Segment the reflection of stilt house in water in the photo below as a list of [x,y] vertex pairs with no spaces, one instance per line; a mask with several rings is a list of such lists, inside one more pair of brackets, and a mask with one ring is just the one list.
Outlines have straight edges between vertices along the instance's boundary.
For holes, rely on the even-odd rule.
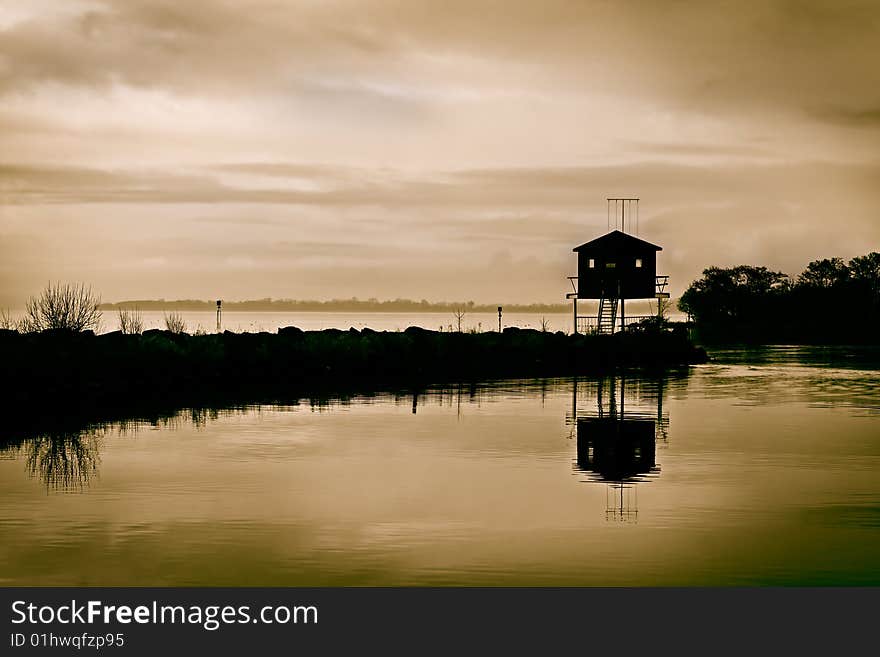
[[595,382],[596,411],[578,414],[578,381],[575,381],[572,415],[572,421],[576,424],[577,452],[575,467],[577,471],[587,473],[587,481],[606,483],[606,518],[624,521],[636,521],[638,512],[637,484],[658,476],[660,468],[656,461],[656,442],[659,437],[665,442],[668,420],[662,409],[663,381],[657,384],[656,413],[649,409],[642,399],[635,397],[635,408],[627,409],[625,382],[623,378],[613,377]]
[[[568,277],[574,290],[566,296],[573,301],[573,332],[614,333],[651,316],[626,316],[625,303],[627,299],[658,299],[658,313],[660,300],[670,297],[666,290],[668,276],[657,276],[656,257],[662,247],[652,244],[626,232],[627,222],[638,231],[638,198],[607,198],[608,233],[573,249],[578,255],[578,276]],[[578,299],[599,300],[597,315],[578,315]]]

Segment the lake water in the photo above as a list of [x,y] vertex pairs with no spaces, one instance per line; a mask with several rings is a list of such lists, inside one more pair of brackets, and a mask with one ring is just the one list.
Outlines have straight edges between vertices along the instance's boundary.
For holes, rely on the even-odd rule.
[[[383,312],[361,313],[333,312],[251,312],[223,311],[221,329],[236,332],[256,332],[261,331],[276,332],[279,327],[296,326],[304,330],[367,328],[379,331],[402,331],[411,325],[433,330],[449,330],[457,327],[457,321],[452,313],[399,313]],[[572,318],[570,313],[558,313],[540,314],[503,312],[502,325],[523,328],[541,329],[544,321],[548,330],[571,332]],[[216,315],[214,311],[181,311],[181,315],[189,332],[201,331],[216,332]],[[496,313],[466,313],[462,321],[462,330],[492,331],[498,328],[498,317]],[[165,329],[165,311],[140,311],[144,329]],[[119,330],[118,313],[104,310],[99,333]],[[653,313],[647,303],[634,303],[627,304],[628,314],[644,315]],[[674,312],[669,314],[669,318],[681,322],[686,318],[682,313]],[[24,310],[10,311],[10,316],[16,321],[24,316]],[[589,312],[587,305],[578,309],[583,315]]]
[[[401,331],[412,325],[432,330],[447,330],[457,327],[457,319],[450,313],[388,313],[384,312],[364,313],[329,312],[223,312],[221,329],[237,332],[252,332],[261,331],[276,332],[279,327],[296,326],[304,330],[319,330],[331,328],[347,330],[353,327],[358,329],[369,328],[379,331]],[[503,313],[503,326],[512,326],[541,329],[542,319],[546,321],[549,330],[571,330],[572,319],[570,314],[547,314]],[[473,329],[485,331],[497,330],[498,318],[496,313],[466,313],[462,320],[462,329]],[[201,329],[210,332],[216,331],[216,316],[214,312],[181,312],[182,317],[191,330]],[[164,313],[160,311],[141,311],[145,328],[164,328]],[[104,322],[111,331],[119,326],[116,314],[104,312]]]
[[110,424],[81,432],[6,435],[0,456],[0,579],[4,585],[403,585],[415,584],[558,585],[661,585],[880,584],[880,377],[877,352],[779,348],[715,353],[715,362],[660,376],[508,381],[339,399],[210,411],[185,411],[170,417]]

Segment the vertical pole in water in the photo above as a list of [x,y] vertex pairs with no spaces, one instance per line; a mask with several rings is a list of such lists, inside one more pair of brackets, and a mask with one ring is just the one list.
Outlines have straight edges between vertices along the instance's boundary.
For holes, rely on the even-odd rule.
[[222,301],[217,299],[216,304],[217,308],[216,315],[216,332],[219,333],[221,329],[221,312],[222,314],[221,307]]
[[502,331],[502,306],[498,306],[498,332],[501,333]]
[[577,297],[573,297],[572,301],[573,303],[573,333],[576,334],[578,333],[577,320]]

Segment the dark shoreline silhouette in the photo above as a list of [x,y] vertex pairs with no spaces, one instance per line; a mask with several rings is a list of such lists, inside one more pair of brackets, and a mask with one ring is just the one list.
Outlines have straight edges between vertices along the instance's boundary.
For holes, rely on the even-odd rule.
[[100,418],[107,409],[137,406],[181,406],[271,399],[336,390],[361,390],[390,385],[414,390],[435,383],[596,373],[623,367],[670,368],[708,360],[705,351],[690,342],[685,331],[636,331],[612,335],[574,335],[510,328],[501,333],[446,333],[411,327],[402,333],[331,329],[307,332],[288,326],[277,333],[230,333],[194,335],[157,330],[137,334],[49,331],[25,334],[6,330],[0,331],[0,356],[7,372],[3,404],[21,414],[55,412],[61,416],[73,414]]
[[700,341],[713,344],[880,345],[880,253],[873,252],[863,256],[854,258],[846,264],[840,257],[813,261],[796,278],[764,267],[745,265],[727,268],[713,267],[704,270],[702,277],[691,284],[679,300],[679,308],[694,319],[696,334]]

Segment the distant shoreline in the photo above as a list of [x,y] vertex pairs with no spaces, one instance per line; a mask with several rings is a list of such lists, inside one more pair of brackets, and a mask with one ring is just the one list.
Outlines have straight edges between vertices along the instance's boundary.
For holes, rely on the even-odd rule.
[[[341,299],[325,301],[307,300],[287,300],[262,299],[239,301],[223,301],[222,310],[230,312],[342,312],[411,313],[449,313],[460,311],[467,313],[497,313],[499,306],[507,313],[552,314],[570,314],[570,306],[566,304],[478,304],[472,301],[460,302],[434,302],[399,299],[386,301],[351,299]],[[181,311],[212,311],[216,309],[216,300],[152,300],[128,300],[110,303],[103,303],[99,306],[101,310],[109,311],[125,309]]]
[[[321,310],[289,309],[259,309],[227,307],[225,303],[222,307],[223,312],[238,313],[296,313],[335,314],[346,315],[354,311],[347,309],[325,309]],[[417,310],[413,311],[399,310],[380,310],[358,309],[357,312],[371,314],[396,314],[400,315],[413,314],[450,314],[452,310]],[[147,308],[137,305],[137,309],[142,311],[157,312],[172,310],[186,312],[201,312],[212,313],[216,312],[216,307],[210,308],[189,308],[173,306],[165,306],[153,308]],[[503,310],[504,315],[511,314],[534,314],[543,312],[549,315],[571,315],[571,309],[561,310],[533,311],[514,308],[510,309],[504,305]],[[112,307],[101,305],[99,309],[103,311],[112,311],[126,309],[133,309],[134,307],[112,305]],[[497,310],[474,310],[468,309],[465,314],[497,314]]]

